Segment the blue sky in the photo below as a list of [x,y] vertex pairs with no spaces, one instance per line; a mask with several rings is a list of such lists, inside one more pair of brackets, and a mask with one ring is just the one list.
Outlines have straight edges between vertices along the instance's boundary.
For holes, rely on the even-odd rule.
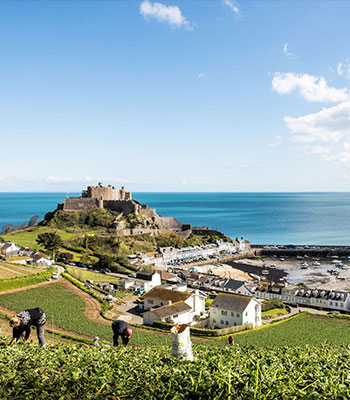
[[0,134],[2,141],[0,191],[76,191],[99,181],[125,186],[132,191],[347,191],[350,187],[350,1],[276,1],[190,0],[130,1],[0,2]]

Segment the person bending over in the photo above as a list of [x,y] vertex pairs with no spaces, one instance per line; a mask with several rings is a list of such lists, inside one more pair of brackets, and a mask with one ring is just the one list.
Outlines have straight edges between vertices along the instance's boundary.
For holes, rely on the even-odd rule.
[[114,346],[118,346],[119,344],[119,336],[120,336],[124,345],[127,345],[131,336],[132,332],[132,331],[128,323],[122,320],[117,320],[112,323],[113,337]]
[[37,331],[37,335],[40,346],[44,348],[46,347],[44,335],[44,329],[46,321],[46,317],[44,311],[40,308],[31,309],[25,310],[21,312],[15,316],[11,318],[9,323],[13,330],[12,341],[9,343],[16,342],[22,337],[26,340],[29,338],[31,330],[32,325],[36,327]]

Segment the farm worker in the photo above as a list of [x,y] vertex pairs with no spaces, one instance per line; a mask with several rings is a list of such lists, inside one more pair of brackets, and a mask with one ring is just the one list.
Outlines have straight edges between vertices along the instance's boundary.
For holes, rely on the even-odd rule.
[[233,337],[231,336],[229,336],[227,341],[227,345],[233,345],[234,341]]
[[112,323],[113,336],[113,340],[114,346],[118,346],[119,344],[119,336],[121,336],[122,342],[125,345],[127,345],[132,334],[132,331],[128,323],[122,320],[117,320]]
[[31,330],[32,325],[36,327],[37,331],[37,335],[40,346],[44,348],[46,347],[44,335],[44,329],[46,321],[46,317],[44,311],[40,308],[31,309],[25,310],[10,319],[9,323],[13,330],[12,339],[10,343],[11,345],[13,341],[17,342],[23,335],[25,340],[29,338]]
[[93,345],[97,347],[101,346],[100,345],[98,341],[101,339],[99,337],[95,337],[93,341]]

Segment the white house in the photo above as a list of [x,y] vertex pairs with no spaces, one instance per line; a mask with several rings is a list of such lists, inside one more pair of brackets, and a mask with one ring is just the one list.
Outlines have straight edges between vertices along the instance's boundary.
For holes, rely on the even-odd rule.
[[39,253],[37,253],[32,256],[32,258],[35,265],[49,267],[53,265],[53,261],[47,256],[43,254]]
[[157,286],[161,285],[161,278],[160,274],[156,272],[146,271],[138,271],[135,276],[124,280],[119,281],[119,286],[126,290],[129,289],[137,290],[138,289],[147,292],[153,288]]
[[15,244],[11,242],[0,243],[0,251],[2,255],[7,256],[16,256],[18,255],[21,248]]
[[[195,315],[202,316],[205,311],[205,300],[206,296],[201,292],[197,290],[192,292],[175,290],[174,290],[160,286],[154,288],[144,295],[144,310],[151,310],[149,313],[145,312],[143,316],[145,324],[151,324],[156,320],[158,320],[159,315],[155,311],[160,309],[174,304],[184,303],[188,306],[178,306],[174,309],[170,308],[166,309],[168,313],[181,308],[180,314],[185,313],[187,314],[181,316],[181,323],[191,323]],[[163,318],[170,318],[167,316]],[[175,322],[174,318],[171,319]],[[183,322],[185,318],[187,320]]]
[[244,281],[232,279],[229,279],[225,284],[223,288],[225,290],[230,292],[234,292],[239,294],[243,294],[248,296],[252,296],[253,294],[253,292],[246,286],[246,282]]
[[147,325],[152,325],[156,321],[162,321],[164,322],[171,321],[171,323],[180,324],[190,324],[192,321],[191,312],[192,310],[190,306],[183,301],[180,301],[175,303],[167,305],[148,311],[143,314],[143,323]]
[[254,298],[247,296],[236,294],[231,294],[221,293],[216,296],[210,307],[210,311],[209,324],[218,328],[224,328],[252,323],[254,327],[262,325],[261,312],[261,305],[259,301]]

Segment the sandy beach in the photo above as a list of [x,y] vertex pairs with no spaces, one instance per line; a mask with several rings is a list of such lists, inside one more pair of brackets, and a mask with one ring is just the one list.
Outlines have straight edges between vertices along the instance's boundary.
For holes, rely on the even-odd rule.
[[[311,258],[304,259],[309,265],[307,269],[302,269],[301,266],[304,260],[297,259],[294,257],[287,258],[283,257],[284,261],[274,257],[266,257],[259,259],[243,259],[238,262],[230,262],[230,266],[234,269],[242,269],[242,265],[250,266],[254,270],[257,275],[264,276],[261,271],[266,270],[277,276],[276,281],[284,279],[290,284],[296,284],[301,282],[310,287],[324,288],[342,290],[350,290],[350,261],[341,258],[340,260],[346,269],[337,268],[334,263],[332,258],[322,258],[317,261],[321,266],[313,266],[312,263],[316,261]],[[326,271],[331,269],[335,270],[339,272],[339,276],[346,279],[340,279]]]

